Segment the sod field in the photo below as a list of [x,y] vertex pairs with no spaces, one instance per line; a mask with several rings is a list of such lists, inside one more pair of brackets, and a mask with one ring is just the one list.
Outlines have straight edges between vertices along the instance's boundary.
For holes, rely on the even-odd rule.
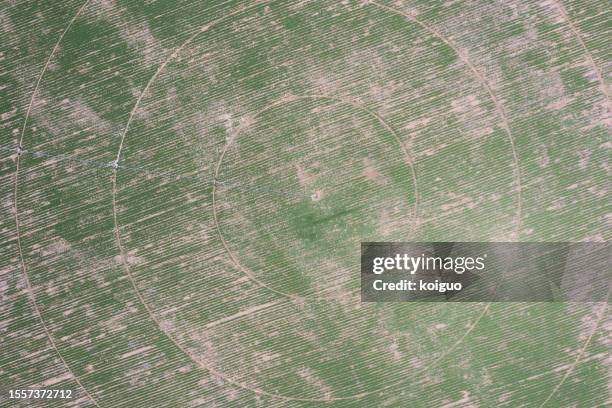
[[[610,241],[612,220],[610,202],[612,6],[603,0],[395,0],[247,1],[223,0],[0,0],[0,407],[536,407],[602,407],[612,404],[612,315],[606,303],[361,303],[359,288],[360,242],[370,241]],[[20,398],[15,390],[70,390],[72,398]]]

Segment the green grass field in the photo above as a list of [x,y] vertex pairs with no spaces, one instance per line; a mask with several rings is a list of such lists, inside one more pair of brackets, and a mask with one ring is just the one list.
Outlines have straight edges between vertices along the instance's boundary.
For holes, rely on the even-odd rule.
[[[360,303],[359,250],[361,241],[608,241],[612,235],[609,197],[612,51],[610,3],[596,0],[490,1],[252,1],[0,0],[0,407],[77,406],[120,407],[602,407],[612,403],[611,316],[606,303]],[[9,400],[9,389],[73,389],[72,400]]]

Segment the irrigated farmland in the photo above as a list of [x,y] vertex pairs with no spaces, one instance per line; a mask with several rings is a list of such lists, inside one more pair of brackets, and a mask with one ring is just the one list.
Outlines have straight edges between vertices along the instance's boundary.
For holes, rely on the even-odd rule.
[[[75,0],[0,0],[0,406],[5,407],[418,407],[597,407],[612,403],[611,315],[606,303],[362,303],[358,286],[361,241],[608,241],[610,237],[610,80],[612,61],[610,2],[591,0],[431,1]],[[10,389],[72,389],[72,399],[9,399]]]

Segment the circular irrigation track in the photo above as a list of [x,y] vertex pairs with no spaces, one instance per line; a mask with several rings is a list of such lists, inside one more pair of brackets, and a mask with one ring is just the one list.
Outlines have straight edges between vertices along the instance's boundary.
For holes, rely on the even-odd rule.
[[3,116],[7,137],[1,147],[6,243],[2,252],[0,333],[13,333],[0,341],[1,371],[18,387],[74,389],[74,400],[49,402],[58,406],[421,406],[425,407],[512,406],[599,406],[608,398],[607,335],[610,317],[606,304],[478,303],[361,303],[359,293],[359,247],[364,241],[564,241],[605,240],[605,167],[610,107],[601,34],[585,21],[604,12],[602,5],[554,1],[539,5],[524,0],[496,6],[458,2],[315,1],[181,2],[169,7],[153,2],[144,6],[91,0],[57,6],[12,5],[3,16],[3,36],[16,55],[0,55],[9,61],[8,99],[16,108]]

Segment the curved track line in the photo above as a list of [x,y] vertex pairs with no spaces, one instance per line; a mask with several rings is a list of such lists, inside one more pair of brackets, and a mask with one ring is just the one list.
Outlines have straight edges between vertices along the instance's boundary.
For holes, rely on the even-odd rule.
[[522,200],[522,189],[521,176],[518,156],[515,143],[505,111],[501,103],[488,82],[467,57],[459,49],[452,41],[433,28],[418,19],[414,15],[400,11],[392,7],[381,4],[373,0],[371,0],[367,3],[404,17],[420,26],[432,35],[438,38],[453,50],[461,61],[470,69],[477,80],[485,89],[493,102],[502,122],[502,126],[508,138],[511,148],[513,159],[513,169],[517,199],[515,221],[516,224],[515,229],[516,239],[518,239],[521,226]]
[[143,98],[153,83],[164,69],[168,63],[172,60],[190,43],[200,34],[207,31],[225,19],[245,11],[259,5],[268,3],[271,0],[257,0],[248,6],[240,8],[218,19],[203,26],[193,34],[178,47],[174,51],[159,67],[147,83],[138,97],[132,109],[129,114],[125,127],[121,135],[120,143],[115,161],[115,164],[118,165],[120,160],[121,151],[123,147],[124,141],[135,113]]
[[[286,103],[303,100],[326,100],[350,106],[357,110],[364,112],[378,121],[384,129],[391,133],[398,143],[411,169],[414,192],[415,196],[414,210],[414,218],[418,221],[418,185],[413,161],[409,153],[405,147],[396,131],[377,113],[367,108],[360,106],[356,103],[339,98],[320,94],[308,94],[310,95],[292,96],[282,98],[266,106],[250,116],[254,119],[269,110]],[[213,183],[212,192],[212,207],[214,224],[221,242],[225,250],[235,267],[251,280],[261,286],[277,294],[292,300],[297,296],[303,299],[314,300],[332,300],[327,297],[305,296],[301,296],[280,291],[259,280],[249,269],[244,267],[230,248],[221,230],[222,229],[219,223],[216,202],[217,193],[216,195],[217,183]],[[214,173],[213,178],[218,179],[220,169],[224,158],[229,148],[238,137],[244,127],[239,126],[225,145],[217,162]],[[416,222],[412,225],[413,233],[417,226]]]
[[[112,205],[116,239],[121,256],[121,260],[127,275],[138,297],[149,315],[150,320],[156,324],[161,333],[167,337],[179,350],[195,364],[231,384],[256,394],[276,398],[287,401],[322,402],[359,399],[365,396],[391,388],[406,382],[408,380],[401,380],[378,389],[350,396],[326,398],[299,398],[270,393],[247,385],[232,379],[204,364],[196,358],[175,339],[171,334],[164,330],[144,300],[137,286],[127,263],[121,240],[117,219],[116,188],[116,168],[112,175],[113,193]],[[492,305],[488,303],[483,308],[482,312],[475,321],[447,352],[443,353],[430,364],[425,367],[419,374],[424,372],[451,353],[474,329]],[[130,123],[134,113],[143,96],[170,59],[175,57],[186,44],[184,43],[160,67],[149,81],[137,101],[128,118],[128,124]],[[223,19],[253,6],[249,6],[202,27],[201,32],[206,31]],[[127,131],[127,125],[121,137],[120,148],[117,157],[117,164],[120,157],[120,153]],[[188,38],[186,43],[190,43],[199,33],[195,33],[192,37]],[[258,2],[253,5],[262,3]]]
[[[168,332],[162,328],[161,322],[157,319],[136,285],[134,278],[125,259],[125,252],[122,245],[118,225],[116,211],[113,214],[115,226],[115,234],[121,256],[121,261],[125,271],[136,293],[139,300],[148,314],[150,319],[156,324],[161,333],[171,341],[178,350],[179,350],[195,364],[212,374],[233,385],[256,394],[288,401],[313,402],[324,402],[350,400],[358,399],[405,383],[408,380],[404,379],[377,389],[353,395],[348,396],[321,398],[313,398],[295,397],[268,392],[257,388],[254,388],[242,382],[236,380],[205,364],[184,347]],[[448,349],[417,373],[416,375],[422,374],[455,350],[474,329],[490,308],[490,303],[485,306],[480,314],[461,337]],[[115,192],[116,186],[115,177],[113,180],[113,189]],[[113,205],[116,209],[116,200],[113,198]]]
[[[45,322],[37,302],[35,293],[26,267],[21,241],[21,231],[19,219],[18,200],[18,177],[20,166],[20,155],[18,154],[16,158],[16,167],[14,180],[13,193],[18,254],[20,261],[22,273],[24,277],[29,295],[34,311],[38,318],[48,339],[51,346],[74,381],[83,391],[86,396],[95,406],[99,407],[98,403],[83,385],[79,378],[74,373],[60,352]],[[21,148],[27,124],[36,95],[43,77],[46,72],[53,57],[57,51],[62,40],[77,18],[91,0],[86,0],[81,6],[60,35],[38,77],[28,105],[18,144],[19,148]]]
[[[456,52],[459,57],[472,71],[476,77],[486,89],[494,103],[499,114],[502,120],[504,129],[508,135],[511,146],[515,170],[515,174],[517,187],[517,200],[516,229],[517,239],[520,232],[522,198],[521,195],[521,180],[518,156],[515,144],[504,109],[486,80],[470,61],[459,50],[450,40],[443,36],[437,31],[419,20],[414,16],[400,11],[373,1],[369,1],[369,3],[403,16],[416,23],[444,42]],[[575,35],[584,50],[591,65],[599,81],[601,90],[606,99],[608,111],[610,110],[610,99],[606,84],[599,68],[594,61],[594,58],[584,42],[580,33],[567,14],[562,4],[559,0],[553,0],[557,5],[561,13]],[[552,397],[560,388],[580,361],[582,355],[588,346],[598,327],[607,308],[607,301],[602,308],[602,311],[598,317],[595,327],[584,344],[575,361],[568,369],[560,382],[546,399],[538,408],[543,408]],[[610,288],[607,297],[609,298]]]
[[60,35],[47,60],[43,68],[38,77],[32,94],[29,103],[22,128],[20,137],[19,141],[19,145],[21,146],[28,120],[30,115],[34,100],[42,79],[47,70],[51,60],[57,51],[58,48],[65,35],[71,27],[84,8],[86,7],[91,0],[86,0],[78,10],[64,30]]
[[604,79],[600,68],[595,62],[592,54],[586,45],[579,30],[569,17],[561,1],[559,0],[552,0],[556,5],[560,13],[567,23],[579,43],[583,49],[591,66],[595,73],[599,83],[602,94],[605,96],[606,100],[607,113],[610,114],[610,98],[607,85]]
[[[538,408],[542,408],[546,405],[562,386],[573,372],[578,364],[579,364],[584,354],[599,326],[607,310],[608,302],[604,302],[598,315],[593,329],[584,343],[577,356],[575,360],[567,369],[564,375],[545,400],[540,404]],[[612,289],[612,285],[609,285],[608,290],[606,297],[608,299]]]
[[[610,98],[607,85],[604,79],[600,68],[595,62],[592,54],[586,45],[579,30],[570,18],[561,0],[553,0],[563,18],[565,20],[581,46],[592,68],[595,73],[599,83],[600,89],[606,100],[606,106],[607,110],[606,115],[610,115]],[[608,304],[607,300],[602,307],[602,310],[597,318],[595,326],[580,350],[574,362],[570,365],[558,384],[553,389],[546,399],[542,403],[538,408],[543,408],[559,390],[569,377],[576,367],[581,361],[582,357],[590,343],[600,324],[607,309]],[[610,285],[605,299],[609,299],[610,291],[612,287]]]
[[[406,17],[415,22],[453,48],[463,62],[473,71],[475,75],[485,87],[490,95],[504,123],[504,128],[510,137],[513,153],[513,157],[516,168],[518,189],[517,220],[517,231],[520,227],[521,201],[520,174],[515,146],[503,108],[482,76],[464,56],[447,40],[438,33],[415,18],[392,8],[372,1],[370,3]],[[59,352],[43,320],[35,300],[35,296],[26,269],[21,248],[17,204],[17,176],[19,169],[19,157],[17,157],[17,167],[15,181],[15,201],[17,238],[21,262],[28,289],[32,297],[36,312],[54,349],[77,383],[85,392],[96,406],[99,406],[96,402],[87,392],[78,379],[72,372]],[[131,273],[123,255],[123,249],[121,245],[117,223],[116,202],[116,173],[113,173],[113,214],[115,222],[115,232],[124,265],[140,299],[153,321],[157,323],[160,330],[181,350],[190,356],[170,335],[163,330],[144,301],[132,278]],[[377,390],[367,392],[350,397],[343,397],[327,399],[305,399],[293,398],[267,393],[263,391],[247,387],[242,387],[240,383],[233,382],[208,367],[203,368],[231,383],[259,394],[282,398],[286,400],[323,401],[360,398],[371,393],[376,392],[398,385],[404,381],[389,385]],[[79,14],[89,1],[87,0],[81,7],[62,34],[52,51],[38,79],[28,107],[20,138],[21,145],[36,92],[53,55],[56,51],[62,39]],[[563,14],[587,54],[588,58],[596,73],[603,92],[609,104],[609,96],[601,72],[594,62],[593,58],[577,30],[558,2]],[[166,60],[147,84],[130,114],[126,127],[122,135],[116,161],[118,164],[124,140],[137,106],[150,86],[169,61]],[[478,318],[457,341],[448,352],[444,353],[423,369],[426,370],[439,361],[460,344],[475,327],[488,310],[491,304],[487,304]],[[540,407],[544,406],[569,375],[571,368],[560,383]],[[170,59],[174,58],[182,48],[194,39],[198,33],[196,33],[185,43],[171,55]],[[583,346],[580,355],[584,351],[590,342],[597,328],[597,325]],[[599,324],[607,307],[603,307],[596,324]],[[205,31],[217,22],[202,27],[201,32]],[[579,356],[573,366],[581,360]],[[202,364],[192,358],[198,365]]]

